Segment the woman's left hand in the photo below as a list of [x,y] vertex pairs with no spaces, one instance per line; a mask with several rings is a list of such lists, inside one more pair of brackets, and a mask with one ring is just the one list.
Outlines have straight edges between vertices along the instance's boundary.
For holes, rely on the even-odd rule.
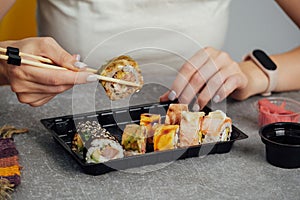
[[170,91],[167,92],[160,97],[160,101],[165,101],[178,99],[180,103],[190,103],[198,94],[197,101],[194,107],[194,111],[203,108],[212,98],[215,103],[222,101],[236,89],[241,89],[247,86],[248,80],[244,73],[241,70],[239,64],[232,59],[226,52],[220,51],[210,47],[206,47],[198,52],[182,66],[172,86]]

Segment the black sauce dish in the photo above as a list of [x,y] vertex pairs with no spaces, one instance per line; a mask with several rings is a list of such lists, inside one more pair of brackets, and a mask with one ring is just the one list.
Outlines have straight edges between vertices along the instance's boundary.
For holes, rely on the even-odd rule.
[[271,164],[278,167],[285,168],[300,168],[300,123],[286,122],[278,122],[276,123],[269,124],[260,128],[259,133],[261,137],[262,142],[266,145],[266,160]]

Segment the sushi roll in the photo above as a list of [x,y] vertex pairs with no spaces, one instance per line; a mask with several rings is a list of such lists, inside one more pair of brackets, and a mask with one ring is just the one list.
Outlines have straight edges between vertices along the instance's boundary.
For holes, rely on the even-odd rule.
[[[145,126],[141,126],[136,124],[127,124],[124,129],[122,137],[122,141],[121,143],[127,153],[130,152],[133,154],[144,154],[146,151],[146,141],[147,139],[146,130]],[[130,155],[130,153],[129,154],[126,155]]]
[[156,127],[154,135],[154,140],[153,138],[154,144],[154,151],[157,151],[174,149],[176,148],[178,141],[178,137],[179,125],[170,125],[162,124],[160,125],[156,125]]
[[86,147],[86,151],[85,158],[88,164],[89,163],[100,163],[119,158],[123,158],[124,156],[123,148],[122,147],[114,136],[112,136],[109,132],[104,129],[102,129],[102,131],[91,137],[87,143]]
[[166,115],[165,124],[174,125],[180,125],[181,117],[182,110],[183,111],[188,111],[188,105],[186,104],[170,104]]
[[101,127],[99,123],[95,121],[92,122],[88,121],[86,122],[82,122],[78,124],[77,128],[77,132],[74,136],[72,143],[72,149],[76,152],[82,153],[83,157],[87,163],[100,163],[119,158],[123,158],[124,154],[122,146],[119,144],[118,140],[105,129]]
[[109,61],[108,63],[104,65],[98,70],[98,74],[104,76],[118,79],[127,81],[134,82],[140,85],[140,87],[134,87],[111,82],[101,81],[100,82],[104,88],[108,97],[112,100],[116,100],[124,98],[128,96],[141,89],[141,88],[143,84],[143,78],[138,63],[130,57],[128,56],[123,55]]
[[179,139],[179,143],[178,146],[181,147],[186,147],[196,145],[200,144],[199,143],[199,136],[201,124],[201,122],[206,113],[202,112],[191,112],[183,111],[182,114],[180,125]]
[[201,128],[201,133],[202,143],[218,142],[223,141],[229,141],[230,139],[231,134],[232,130],[232,122],[230,118],[226,116],[226,114],[220,110],[216,110],[216,111],[211,112],[206,116],[204,117]]
[[96,121],[87,121],[85,122],[79,122],[76,127],[77,130],[75,134],[74,135],[72,142],[72,150],[78,153],[82,153],[86,142],[90,139],[90,137],[94,135],[102,129],[101,125]]
[[154,128],[156,124],[161,124],[161,115],[157,114],[143,113],[140,117],[140,125],[144,126],[146,127],[147,137],[147,143],[149,144],[153,144],[153,137],[155,129]]

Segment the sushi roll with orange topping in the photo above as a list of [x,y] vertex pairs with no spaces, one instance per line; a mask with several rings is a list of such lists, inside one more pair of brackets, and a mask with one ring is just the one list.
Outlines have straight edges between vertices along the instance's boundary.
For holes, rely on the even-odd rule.
[[147,135],[147,143],[149,144],[153,144],[153,137],[155,129],[156,128],[154,128],[156,124],[161,124],[161,115],[157,114],[143,113],[140,117],[140,125],[144,126],[146,127]]
[[156,125],[156,127],[154,135],[154,151],[158,151],[174,149],[176,148],[178,141],[178,137],[179,125],[170,125],[162,124],[160,125]]

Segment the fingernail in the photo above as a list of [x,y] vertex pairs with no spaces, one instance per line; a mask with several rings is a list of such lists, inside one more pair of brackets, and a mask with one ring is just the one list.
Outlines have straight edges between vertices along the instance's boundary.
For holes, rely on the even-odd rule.
[[80,61],[81,57],[79,54],[76,54],[75,59],[78,61]]
[[86,80],[88,81],[86,82],[94,82],[98,80],[97,76],[95,75],[89,75]]
[[87,67],[88,65],[82,62],[77,61],[77,62],[74,63],[74,66],[79,69],[81,69]]
[[200,106],[198,104],[194,104],[193,108],[191,109],[195,112],[196,112],[200,110]]
[[221,96],[218,95],[214,96],[213,100],[215,103],[219,103],[220,99],[220,97]]
[[170,101],[174,101],[176,98],[176,92],[173,90],[169,93],[168,98]]

